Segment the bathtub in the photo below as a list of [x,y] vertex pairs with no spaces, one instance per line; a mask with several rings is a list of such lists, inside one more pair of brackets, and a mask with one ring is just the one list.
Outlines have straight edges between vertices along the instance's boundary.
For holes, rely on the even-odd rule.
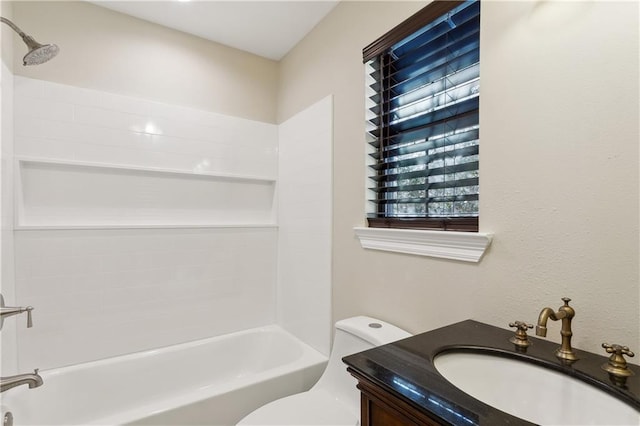
[[326,364],[328,358],[275,325],[148,351],[41,372],[45,385],[31,389],[24,385],[2,393],[2,412],[11,411],[16,425],[233,425],[251,411],[276,398],[307,390],[318,380]]

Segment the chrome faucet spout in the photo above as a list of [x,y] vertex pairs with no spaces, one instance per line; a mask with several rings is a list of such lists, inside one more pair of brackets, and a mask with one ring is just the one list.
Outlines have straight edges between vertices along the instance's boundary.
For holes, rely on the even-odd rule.
[[556,352],[556,357],[565,363],[569,364],[575,362],[578,358],[571,346],[571,339],[572,335],[571,322],[575,314],[575,310],[568,304],[572,299],[566,298],[562,298],[564,305],[559,308],[557,312],[548,307],[543,308],[540,313],[536,327],[536,336],[546,337],[547,331],[547,325],[548,319],[555,321],[562,320],[561,334],[562,342],[561,346]]
[[38,373],[38,369],[34,369],[34,373],[22,374],[12,376],[2,377],[0,379],[0,392],[3,392],[14,387],[22,385],[27,384],[29,388],[35,388],[43,385],[43,381],[42,377]]

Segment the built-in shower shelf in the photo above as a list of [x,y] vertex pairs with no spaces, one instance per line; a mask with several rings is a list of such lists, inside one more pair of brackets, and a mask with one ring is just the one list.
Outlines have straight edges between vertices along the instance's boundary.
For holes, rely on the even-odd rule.
[[274,197],[275,189],[275,178],[221,173],[199,172],[110,164],[64,161],[22,157],[16,159],[16,230],[38,229],[102,229],[275,227]]
[[106,169],[136,171],[154,173],[206,177],[214,179],[224,179],[244,181],[254,181],[275,182],[277,178],[268,176],[245,175],[241,174],[191,171],[176,169],[150,167],[105,163],[98,163],[88,162],[38,158],[32,157],[16,156],[15,160],[21,165],[26,163],[45,164],[66,166],[73,167],[82,167]]

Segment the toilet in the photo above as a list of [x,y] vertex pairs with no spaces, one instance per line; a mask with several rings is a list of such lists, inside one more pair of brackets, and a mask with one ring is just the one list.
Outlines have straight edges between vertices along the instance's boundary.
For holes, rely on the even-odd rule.
[[239,421],[238,426],[288,425],[327,425],[338,426],[347,425],[352,426],[359,425],[360,411],[360,396],[356,386],[357,382],[346,370],[346,365],[341,361],[344,356],[352,354],[411,336],[411,334],[386,322],[365,316],[358,316],[339,321],[335,325],[335,334],[333,346],[326,369],[316,384],[308,391],[282,398],[262,406]]

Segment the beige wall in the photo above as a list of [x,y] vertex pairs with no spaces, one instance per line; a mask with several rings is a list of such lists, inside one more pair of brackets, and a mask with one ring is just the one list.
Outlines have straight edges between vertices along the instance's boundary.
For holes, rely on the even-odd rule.
[[[363,69],[360,49],[427,3],[421,2],[341,2],[280,64],[278,120],[283,121],[303,107],[329,94],[335,95],[334,138],[333,320],[363,313],[382,318],[416,333],[470,317],[502,327],[515,320],[534,322],[543,306],[560,307],[562,296],[572,297],[576,312],[574,342],[577,347],[600,353],[600,342],[613,341],[640,349],[639,223],[638,4],[634,2],[484,2],[482,7],[481,50],[481,231],[494,233],[493,245],[478,265],[361,249],[351,228],[364,225]],[[550,324],[549,338],[559,342],[559,324]]]
[[85,2],[14,2],[14,23],[41,43],[57,43],[61,49],[59,56],[52,61],[36,67],[22,67],[22,58],[27,49],[19,38],[15,38],[15,74],[87,88],[96,89],[267,122],[275,122],[277,64],[273,61],[131,17]]

